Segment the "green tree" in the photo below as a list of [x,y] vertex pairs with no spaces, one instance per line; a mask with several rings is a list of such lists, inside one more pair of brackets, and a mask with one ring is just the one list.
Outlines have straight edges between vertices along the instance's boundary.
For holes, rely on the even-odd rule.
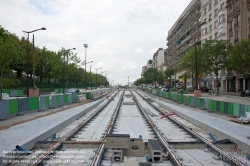
[[171,78],[174,74],[175,70],[173,68],[169,68],[164,71],[164,76],[167,78],[169,78],[169,89],[171,85]]
[[[188,78],[192,78],[192,82],[193,81],[193,77],[196,71],[195,51],[195,47],[193,46],[188,50],[187,54],[184,55],[180,60],[178,64],[178,70],[180,71],[184,71],[184,73],[183,75],[185,79]],[[197,74],[199,75],[204,73],[205,69],[205,64],[204,57],[201,50],[201,47],[197,46],[199,47],[196,47],[197,61]]]
[[152,83],[157,80],[157,77],[158,73],[157,69],[153,68],[150,68],[146,71],[145,71],[143,75],[145,79],[145,83]]
[[162,73],[160,72],[158,72],[157,75],[157,80],[159,84],[163,85],[164,83],[164,77]]
[[[226,41],[220,40],[209,40],[203,45],[202,49],[202,53],[204,56],[203,64],[204,66],[204,71],[205,73],[209,73],[214,72],[214,73],[216,76],[217,84],[218,82],[218,71],[225,68],[226,61],[227,57],[227,46]],[[217,86],[217,96],[219,92],[219,86]]]
[[137,79],[134,83],[134,85],[138,86],[145,83],[145,81],[144,77]]
[[6,70],[12,62],[14,60],[14,56],[12,55],[15,55],[15,57],[18,57],[19,53],[19,41],[18,37],[13,34],[10,33],[6,30],[2,28],[0,28],[0,69],[1,73],[0,82],[0,100],[2,100],[2,96],[3,80],[3,74],[4,70]]
[[231,70],[239,71],[243,76],[245,78],[249,78],[250,76],[250,64],[249,66],[250,58],[250,40],[244,40],[240,42],[233,47],[230,47],[228,50],[228,57],[226,63],[226,67]]

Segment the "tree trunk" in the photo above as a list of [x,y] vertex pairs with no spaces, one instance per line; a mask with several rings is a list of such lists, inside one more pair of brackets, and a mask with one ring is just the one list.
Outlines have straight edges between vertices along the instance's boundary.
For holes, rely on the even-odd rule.
[[216,74],[217,86],[217,93],[215,94],[219,95],[219,85],[218,78],[218,74]]

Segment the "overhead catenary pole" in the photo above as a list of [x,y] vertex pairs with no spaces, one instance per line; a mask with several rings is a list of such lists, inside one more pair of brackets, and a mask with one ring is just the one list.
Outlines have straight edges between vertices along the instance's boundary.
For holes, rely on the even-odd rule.
[[28,34],[27,37],[27,57],[26,72],[26,77],[27,81],[26,79],[27,82],[26,83],[27,97],[29,97],[29,33],[32,33],[39,30],[46,30],[46,28],[42,27],[42,28],[31,31],[23,31],[23,32]]
[[86,87],[87,80],[86,77],[86,70],[87,58],[86,60],[87,56],[87,52],[88,44],[83,44],[85,48],[85,89]]

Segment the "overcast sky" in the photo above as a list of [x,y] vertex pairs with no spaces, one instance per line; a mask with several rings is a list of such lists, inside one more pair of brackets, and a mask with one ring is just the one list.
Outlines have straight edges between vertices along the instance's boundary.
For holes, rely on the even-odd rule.
[[[24,36],[22,30],[29,31],[43,27],[46,27],[47,31],[39,31],[35,32],[35,45],[41,48],[45,46],[50,50],[57,51],[62,47],[67,49],[75,47],[77,49],[74,51],[84,62],[85,54],[83,44],[87,43],[89,47],[87,50],[87,62],[92,61],[92,72],[97,68],[102,67],[102,71],[107,71],[109,80],[114,80],[115,84],[127,84],[129,75],[129,82],[133,82],[140,77],[142,66],[146,65],[147,60],[152,59],[153,54],[159,48],[166,48],[166,38],[169,30],[190,2],[190,0],[114,0],[65,0],[0,0],[0,24],[4,28],[20,37]],[[87,71],[90,71],[90,64],[87,64]]]

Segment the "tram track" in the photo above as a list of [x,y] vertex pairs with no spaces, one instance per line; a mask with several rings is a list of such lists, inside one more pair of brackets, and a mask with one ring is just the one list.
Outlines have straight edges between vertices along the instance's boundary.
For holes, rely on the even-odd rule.
[[[221,160],[229,164],[229,165],[236,166],[245,166],[245,164],[244,164],[240,161],[234,157],[228,154],[219,148],[214,144],[209,141],[205,138],[200,135],[188,127],[178,121],[172,117],[170,116],[165,117],[175,124],[182,128],[185,131],[201,142],[206,144],[208,149],[212,150]],[[163,115],[164,115],[169,112],[165,112],[154,104],[153,104],[144,97],[139,93],[137,92],[138,95],[142,98],[150,105],[158,111]]]
[[[66,147],[70,151],[75,149],[71,147],[78,147],[78,150],[83,151],[89,152],[92,149],[88,147],[90,144],[95,155],[89,158],[88,165],[95,166],[108,165],[107,163],[103,163],[104,160],[111,162],[105,155],[107,153],[107,148],[105,147],[106,139],[106,135],[115,133],[120,134],[129,134],[128,130],[124,130],[124,125],[130,125],[123,121],[122,125],[117,126],[117,125],[125,115],[121,116],[121,112],[128,114],[127,111],[133,107],[135,112],[135,110],[141,113],[138,115],[134,114],[130,115],[130,120],[137,117],[138,122],[138,117],[142,117],[142,122],[148,125],[141,126],[146,128],[150,127],[150,132],[153,132],[153,135],[158,141],[163,150],[163,153],[166,157],[163,163],[170,164],[178,166],[183,166],[186,164],[173,147],[173,144],[178,144],[178,140],[174,142],[167,140],[162,131],[162,127],[161,129],[155,121],[162,115],[168,113],[164,111],[155,104],[151,103],[144,97],[140,93],[131,91],[123,91],[120,97],[118,97],[118,101],[113,102],[113,107],[107,108],[108,104],[113,101],[115,97],[119,92],[115,93],[108,102],[103,105],[86,118],[85,117],[84,121],[75,127],[58,141],[45,141],[41,144],[51,144],[45,153],[39,155],[30,165],[44,165],[47,161],[58,157],[55,151],[59,151]],[[207,148],[212,150],[214,154],[217,154],[222,160],[230,165],[238,165],[240,166],[245,165],[236,159],[230,156],[225,156],[224,151],[219,148],[205,138],[201,136],[175,118],[168,117],[166,118],[181,129],[181,130],[174,129],[174,132],[179,133],[186,133],[189,135],[183,135],[186,136],[190,135],[194,140],[188,140],[192,143],[202,144],[206,144]],[[102,128],[101,127],[103,137],[99,139],[83,139],[78,135],[83,135],[86,133],[91,133],[91,129],[90,125],[100,121],[101,114],[109,114],[109,116],[104,116],[110,120],[108,122],[106,118],[105,123],[101,124]],[[131,93],[129,101],[133,100],[135,104],[134,106],[126,106],[122,105],[126,98],[124,94],[127,92]],[[150,137],[143,130],[139,130],[143,135],[145,140],[152,138],[152,134]],[[135,138],[135,135],[130,132],[131,138]],[[142,100],[146,102],[151,107],[149,107],[142,102]],[[69,160],[73,163],[74,157]],[[127,107],[124,111],[122,107]],[[96,131],[92,131],[92,135]],[[74,154],[76,158],[78,154]],[[105,130],[103,126],[106,126]],[[100,130],[99,133],[98,138],[100,134]],[[137,130],[138,134],[138,129],[134,129]],[[107,109],[104,111],[102,110]],[[64,164],[68,165],[67,163]]]

